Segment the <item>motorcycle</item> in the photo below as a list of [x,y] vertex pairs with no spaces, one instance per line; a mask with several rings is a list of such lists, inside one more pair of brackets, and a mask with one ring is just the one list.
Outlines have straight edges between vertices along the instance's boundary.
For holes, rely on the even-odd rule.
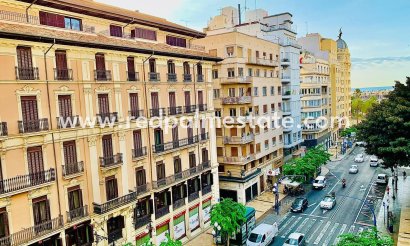
[[346,180],[342,180],[342,188],[346,188]]

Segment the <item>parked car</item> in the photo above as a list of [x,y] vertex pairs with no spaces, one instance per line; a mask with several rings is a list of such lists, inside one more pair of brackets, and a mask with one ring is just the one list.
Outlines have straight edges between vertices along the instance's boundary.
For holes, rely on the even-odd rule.
[[388,178],[386,174],[378,174],[376,181],[377,184],[388,184]]
[[295,232],[296,233],[291,233],[288,238],[283,245],[284,246],[300,246],[305,245],[305,236],[304,234]]
[[362,147],[366,146],[366,142],[360,141],[359,141],[355,143],[357,144],[355,145]]
[[320,176],[316,177],[316,178],[313,183],[313,188],[316,189],[322,189],[326,187],[326,177],[324,176]]
[[277,236],[278,232],[278,228],[277,223],[272,224],[274,225],[266,224],[261,224],[252,230],[247,240],[246,245],[249,246],[266,246],[268,245],[273,241],[275,236]]
[[373,167],[377,167],[379,163],[379,161],[377,157],[373,155],[370,157],[370,166]]
[[300,198],[296,198],[294,202],[292,203],[291,208],[291,212],[304,212],[304,210],[308,208],[308,201],[307,199],[303,197],[298,197]]
[[356,156],[354,160],[355,162],[360,163],[364,162],[364,155],[363,154],[360,154],[356,155]]
[[349,173],[352,174],[356,174],[360,171],[359,170],[357,165],[351,165],[351,167],[349,169]]
[[336,204],[336,199],[334,194],[330,194],[326,195],[320,203],[320,206],[322,209],[326,209],[331,210]]

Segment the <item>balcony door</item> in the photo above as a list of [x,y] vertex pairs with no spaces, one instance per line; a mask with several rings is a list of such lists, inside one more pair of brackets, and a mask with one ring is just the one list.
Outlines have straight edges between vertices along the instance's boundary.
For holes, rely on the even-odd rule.
[[187,106],[187,107],[191,105],[190,97],[190,93],[189,91],[185,91],[184,94],[185,102],[185,106]]
[[34,127],[39,124],[38,121],[39,120],[38,113],[38,109],[36,96],[22,96],[21,99],[22,119],[25,130],[30,129]]
[[138,118],[140,116],[139,113],[139,102],[138,93],[130,93],[129,96],[130,100],[130,104],[131,116]]
[[[82,192],[79,185],[74,187],[68,188],[68,197],[69,207],[69,211],[72,211],[79,208],[83,207]],[[73,214],[73,217],[75,217],[75,215],[81,215],[79,214]]]
[[44,172],[43,156],[41,147],[31,147],[27,149],[28,168],[30,176],[30,180],[32,185],[40,184],[45,179]]
[[152,92],[151,95],[151,105],[153,109],[159,109],[159,103],[158,92]]
[[107,201],[109,201],[118,197],[118,187],[117,180],[114,175],[109,177],[107,177],[105,181],[106,187],[106,197]]
[[170,74],[175,74],[175,63],[173,61],[169,61],[167,62],[168,72]]
[[134,57],[128,57],[127,60],[128,79],[130,81],[135,81],[137,80],[135,70],[135,61]]
[[155,150],[158,151],[162,151],[164,150],[163,139],[163,133],[161,129],[160,128],[156,128],[154,131],[154,136]]
[[102,137],[102,143],[103,151],[103,155],[106,160],[113,157],[113,153],[112,136],[110,135],[106,135]]
[[[36,225],[42,224],[46,222],[51,220],[50,207],[49,201],[47,198],[47,196],[43,196],[32,200],[34,223]],[[44,226],[42,226],[38,228],[35,228],[41,231],[49,229],[51,229],[51,224],[48,225],[48,223]]]
[[[141,130],[134,130],[133,133],[134,146],[135,152],[142,152],[142,135]],[[141,154],[142,156],[142,153]]]
[[156,168],[157,178],[158,181],[164,179],[165,179],[166,176],[165,171],[165,163],[164,165],[163,161],[159,161],[161,162],[157,162]]
[[209,161],[208,156],[208,150],[205,148],[203,148],[202,151],[202,162],[204,163]]
[[[175,114],[176,112],[175,108],[176,106],[176,99],[175,92],[169,92],[169,103],[171,110],[171,114],[173,113]],[[175,112],[172,112],[173,109]]]
[[179,146],[179,138],[178,125],[173,125],[172,132],[172,136],[173,146],[174,148],[178,148]]
[[98,100],[99,112],[101,116],[102,117],[106,117],[110,112],[109,105],[109,101],[108,94],[98,94]]
[[72,116],[73,115],[72,110],[71,96],[69,95],[59,95],[58,97],[59,109],[60,117],[64,118],[64,119]]
[[152,73],[156,73],[156,60],[154,59],[150,59],[149,62],[149,71]]
[[136,169],[136,183],[137,187],[138,187],[142,186],[146,184],[146,175],[145,170],[141,167]]
[[191,141],[193,141],[193,131],[192,124],[194,123],[190,122],[189,123],[187,130],[188,140],[191,144]]
[[6,237],[10,235],[9,226],[8,218],[8,214],[6,210],[6,208],[1,208],[0,211],[0,238],[2,238]]
[[198,103],[199,105],[203,105],[203,91],[198,91]]
[[33,68],[32,55],[31,48],[29,47],[24,47],[20,46],[18,47],[17,48],[17,53],[18,67],[22,69],[29,69]]
[[96,65],[96,70],[99,71],[105,71],[106,69],[105,62],[105,58],[104,54],[97,54],[95,55]]
[[184,62],[183,64],[184,74],[188,75],[191,74],[190,71],[190,66],[188,62]]
[[67,79],[69,78],[68,73],[68,69],[67,60],[66,51],[61,50],[57,50],[55,53],[56,65],[56,79]]
[[76,145],[75,141],[67,141],[63,143],[63,148],[65,164],[68,168],[73,167],[73,165],[77,164],[77,160]]

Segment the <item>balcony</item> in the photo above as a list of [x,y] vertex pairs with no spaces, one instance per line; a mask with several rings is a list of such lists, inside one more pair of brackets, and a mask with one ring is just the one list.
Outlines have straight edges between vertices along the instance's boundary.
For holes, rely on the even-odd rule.
[[160,74],[158,73],[153,72],[150,72],[149,71],[148,76],[149,81],[154,82],[160,81]]
[[253,81],[253,77],[251,76],[242,76],[240,77],[233,77],[221,78],[220,81],[221,84],[251,84]]
[[251,115],[248,116],[228,116],[233,119],[232,120],[231,122],[227,121],[227,123],[232,124],[239,124],[241,125],[245,123],[250,123],[253,116]]
[[166,113],[165,108],[153,108],[155,109],[150,109],[150,117],[162,117],[166,116]]
[[252,97],[250,96],[243,96],[239,97],[228,97],[222,98],[222,104],[248,104],[252,102]]
[[185,198],[181,198],[181,199],[174,201],[173,205],[173,209],[175,210],[184,206],[185,204]]
[[165,206],[161,208],[157,208],[155,212],[155,218],[158,219],[168,214],[169,214],[169,207],[170,206],[166,205]]
[[197,82],[204,82],[204,75],[202,74],[197,74]]
[[292,78],[288,75],[282,75],[281,77],[282,83],[289,83],[291,79]]
[[185,74],[183,75],[184,79],[184,82],[192,82],[192,75],[190,74]]
[[127,80],[130,81],[140,81],[139,74],[138,72],[127,71]]
[[229,157],[225,156],[221,157],[218,157],[218,162],[222,163],[231,164],[245,164],[250,162],[256,159],[254,154],[249,154],[248,156],[242,157],[244,156],[236,157]]
[[80,126],[80,123],[78,115],[76,116],[63,116],[57,117],[57,128],[59,129],[63,129],[74,128]]
[[112,168],[123,164],[123,157],[122,153],[118,153],[118,154],[112,156],[104,157],[100,157],[100,167],[106,169]]
[[56,231],[63,228],[63,218],[60,214],[58,217],[42,223],[22,230],[12,234],[6,237],[0,238],[0,245],[17,246],[24,245],[31,241],[35,239]]
[[136,187],[135,186],[135,191],[136,191],[138,196],[140,196],[148,192],[152,189],[152,187],[150,183],[145,183],[147,184],[140,185]]
[[139,217],[135,217],[134,220],[134,229],[136,229],[147,226],[151,221],[151,215],[146,215]]
[[197,169],[197,172],[205,170],[211,167],[210,165],[210,161],[208,160],[209,161],[205,161],[200,164]]
[[254,64],[264,66],[274,67],[278,67],[278,61],[276,60],[272,60],[264,58],[256,57],[257,58],[251,57],[248,59],[248,63],[250,64]]
[[255,138],[253,134],[249,134],[249,135],[241,137],[235,136],[225,136],[224,139],[224,144],[244,144],[251,143]]
[[60,81],[69,81],[73,79],[73,73],[72,69],[61,69],[55,68],[54,71],[54,79]]
[[172,116],[175,115],[179,115],[183,113],[182,106],[178,106],[174,107],[168,107],[168,115]]
[[176,82],[177,80],[177,74],[175,73],[167,73],[167,81],[170,82]]
[[15,67],[16,79],[17,80],[39,80],[39,71],[37,67],[33,67],[25,68]]
[[6,136],[8,135],[8,131],[7,124],[6,122],[0,122],[0,137]]
[[288,58],[282,58],[281,61],[281,65],[282,67],[286,67],[290,66],[290,59]]
[[282,114],[283,116],[288,115],[292,114],[291,113],[291,109],[286,107],[287,108],[283,107],[282,108]]
[[77,220],[84,218],[89,216],[88,210],[88,206],[86,205],[81,207],[80,207],[66,212],[67,218],[67,222],[70,223]]
[[137,192],[133,192],[126,195],[113,199],[102,204],[93,203],[93,207],[94,213],[98,214],[102,214],[106,213],[115,209],[131,203],[137,200]]
[[53,182],[55,181],[55,169],[50,169],[48,170],[30,174],[17,176],[12,178],[0,180],[0,195],[11,193],[16,193],[23,192],[27,190],[33,190],[35,186],[37,186]]
[[80,174],[84,172],[84,165],[83,161],[81,161],[79,162],[66,165],[62,165],[63,176],[65,177],[75,175]]
[[111,71],[109,70],[94,70],[94,75],[95,81],[110,81],[112,80]]
[[212,187],[213,186],[209,185],[202,188],[202,195],[205,195],[211,192],[212,191]]
[[111,113],[104,113],[96,114],[97,123],[101,125],[104,124],[110,124],[117,123],[118,121],[118,114],[117,112],[113,112]]
[[283,88],[282,91],[282,99],[290,99],[291,97],[292,92],[291,92],[290,88]]
[[188,195],[188,202],[191,202],[199,198],[199,191],[195,191],[197,192],[194,192]]
[[144,117],[144,110],[141,110],[137,109],[135,110],[131,110],[128,112],[130,117],[133,119],[138,119],[140,117]]
[[44,119],[25,121],[18,121],[18,125],[19,131],[20,134],[27,133],[31,133],[43,131],[47,131],[49,130],[49,126],[48,119],[46,118],[42,118]]
[[161,144],[156,144],[152,146],[153,150],[154,153],[159,154],[168,151],[173,150],[179,148],[185,147],[193,144],[198,143],[198,136],[193,136],[193,137],[182,139]]
[[132,150],[132,158],[135,160],[146,156],[147,154],[147,147],[141,147],[143,148],[133,149]]
[[199,141],[205,141],[209,139],[209,137],[208,133],[202,133],[198,135],[199,137]]
[[199,112],[207,111],[207,104],[198,104],[198,108]]
[[196,111],[196,105],[190,105],[188,106],[184,106],[184,111],[186,114],[193,113]]

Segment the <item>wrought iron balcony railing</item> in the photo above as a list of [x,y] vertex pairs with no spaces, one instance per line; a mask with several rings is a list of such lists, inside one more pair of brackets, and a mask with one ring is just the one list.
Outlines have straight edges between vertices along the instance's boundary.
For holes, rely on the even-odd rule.
[[174,200],[173,207],[174,210],[180,208],[185,205],[185,198],[180,198],[182,199],[179,199],[175,201]]
[[204,82],[204,75],[202,74],[197,74],[197,82]]
[[198,109],[201,113],[202,112],[207,110],[207,104],[200,104],[198,105]]
[[94,70],[94,77],[96,81],[111,81],[112,79],[111,71],[109,70]]
[[166,113],[165,108],[153,108],[155,109],[150,109],[150,117],[161,117],[166,116]]
[[154,81],[152,82],[160,81],[160,75],[159,73],[149,72],[148,75],[149,81]]
[[136,187],[135,186],[135,191],[136,191],[138,196],[140,196],[148,192],[152,189],[152,187],[151,183],[145,183],[147,184],[140,185]]
[[63,175],[65,177],[67,176],[79,174],[84,172],[84,162],[82,161],[79,162],[70,164],[62,165]]
[[118,153],[118,154],[112,156],[104,157],[100,157],[100,166],[103,168],[109,168],[115,166],[124,164],[123,163],[123,155],[122,153]]
[[169,212],[169,207],[170,206],[166,205],[165,206],[161,208],[157,208],[155,212],[155,218],[157,219],[162,217],[168,214]]
[[101,204],[93,203],[94,213],[99,214],[103,214],[108,212],[119,207],[126,205],[133,202],[137,200],[137,192],[133,192],[128,194],[111,200]]
[[184,109],[185,113],[194,113],[196,110],[196,105],[187,105],[189,106],[184,106]]
[[17,80],[39,80],[39,71],[37,67],[31,67],[25,68],[19,67],[15,67],[16,77]]
[[141,157],[143,157],[147,155],[147,147],[143,147],[136,149],[132,149],[132,157],[133,159],[137,159]]
[[130,81],[140,81],[139,77],[139,73],[137,72],[135,72],[127,71],[127,80]]
[[176,82],[177,80],[177,74],[175,73],[167,73],[167,78],[168,82]]
[[80,207],[66,212],[67,218],[67,222],[69,222],[69,223],[79,219],[84,218],[89,216],[88,207],[88,205],[87,205]]
[[114,123],[118,122],[118,114],[117,112],[114,112],[110,113],[101,113],[96,115],[97,121],[97,123],[102,124]]
[[193,136],[193,137],[182,139],[161,144],[156,144],[152,146],[154,151],[154,153],[159,153],[175,149],[187,146],[198,142],[198,136]]
[[55,181],[55,171],[54,169],[50,169],[48,170],[30,174],[17,176],[12,178],[0,180],[0,194],[5,194],[22,190],[33,187],[39,185],[50,183]]
[[61,69],[55,68],[54,71],[54,76],[55,80],[68,81],[73,80],[73,73],[72,69]]
[[57,126],[59,129],[63,129],[74,128],[80,126],[79,116],[77,115],[75,116],[63,116],[57,117]]
[[168,115],[172,116],[173,115],[178,115],[183,113],[182,108],[182,106],[177,106],[175,107],[168,107]]
[[188,195],[188,202],[191,202],[199,198],[199,191],[195,191],[197,192],[194,192]]
[[202,188],[202,194],[204,195],[210,193],[212,191],[212,187],[213,186],[209,185]]
[[145,216],[138,217],[134,217],[134,228],[137,229],[143,227],[147,225],[151,222],[151,215],[143,215]]
[[129,116],[133,118],[134,119],[138,119],[139,117],[143,117],[144,115],[144,110],[139,110],[140,109],[136,110],[130,110],[129,112]]
[[49,130],[49,123],[47,118],[43,118],[43,119],[34,120],[26,121],[18,121],[19,134],[20,133],[32,133],[36,132],[45,131]]
[[184,76],[184,82],[192,82],[192,75],[190,74],[186,74],[182,75]]

